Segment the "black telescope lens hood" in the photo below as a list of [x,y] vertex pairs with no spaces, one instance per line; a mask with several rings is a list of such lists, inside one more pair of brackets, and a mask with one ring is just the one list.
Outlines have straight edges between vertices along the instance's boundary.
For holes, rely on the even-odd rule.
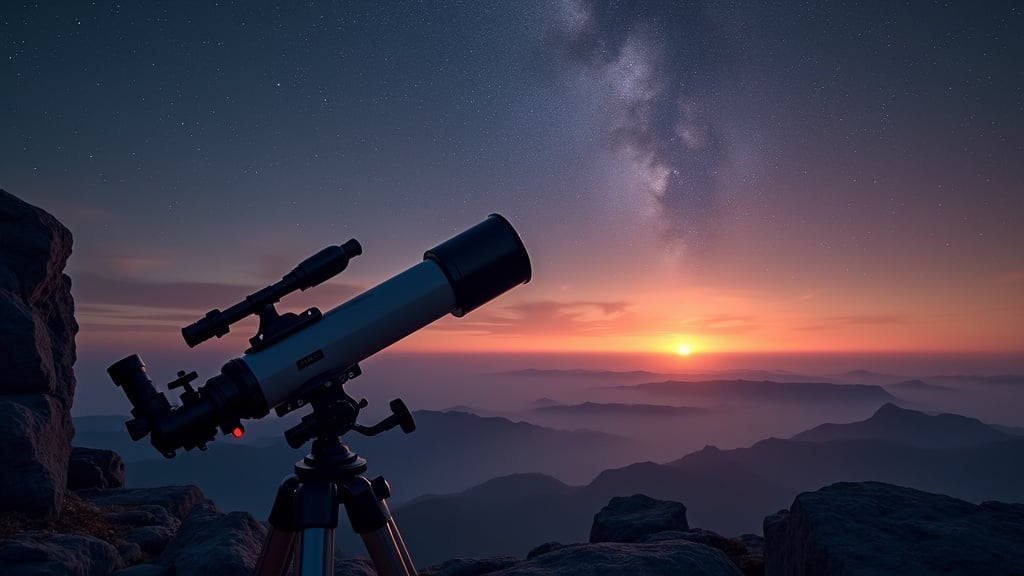
[[484,221],[440,244],[424,254],[424,259],[433,260],[439,265],[451,284],[456,298],[456,308],[451,314],[460,317],[514,287],[529,282],[532,273],[529,257],[519,235],[508,221],[500,214],[492,214]]

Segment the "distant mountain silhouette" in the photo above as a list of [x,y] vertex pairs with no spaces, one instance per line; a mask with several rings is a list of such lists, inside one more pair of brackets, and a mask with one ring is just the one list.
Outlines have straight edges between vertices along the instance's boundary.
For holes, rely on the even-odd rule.
[[740,527],[759,526],[764,516],[779,507],[762,509],[764,502],[785,502],[787,491],[739,466],[725,462],[718,466],[701,470],[672,467],[646,462],[604,472],[588,486],[572,487],[535,475],[517,475],[496,479],[456,495],[424,497],[400,507],[394,514],[409,546],[425,564],[454,556],[524,555],[540,541],[587,542],[595,510],[606,504],[612,496],[640,493],[687,503],[687,517],[692,523],[707,526],[709,520],[724,516],[729,520],[712,524],[738,535]]
[[874,480],[912,487],[975,501],[986,500],[1021,501],[1024,497],[1024,439],[940,449],[914,447],[875,439],[850,439],[825,442],[805,442],[772,438],[756,443],[753,447],[730,450],[705,450],[691,454],[668,465],[689,467],[717,464],[724,460],[756,471],[768,479],[798,492],[840,481]]
[[1012,436],[1024,436],[1024,427],[1019,427],[999,425],[990,425],[994,428],[998,430],[1006,433]]
[[788,382],[736,380],[680,381],[668,381],[647,383],[616,388],[640,391],[664,397],[684,398],[689,397],[716,397],[749,402],[776,401],[803,403],[833,402],[884,403],[899,400],[880,386],[874,385],[846,384],[835,384],[824,382]]
[[710,372],[664,373],[637,370],[631,371],[622,371],[583,369],[531,369],[500,372],[496,375],[526,378],[553,379],[581,379],[627,381],[650,381],[667,379],[692,381],[736,379],[757,380],[775,380],[793,382],[813,382],[820,381],[821,377],[811,376],[784,370],[764,370],[736,369]]
[[617,371],[582,369],[541,369],[529,368],[502,372],[495,374],[502,376],[511,376],[529,378],[605,378],[609,379],[630,378],[646,378],[657,377],[658,373],[647,371]]
[[[586,482],[608,467],[625,465],[636,459],[637,450],[634,441],[610,434],[583,430],[565,431],[499,418],[487,418],[459,412],[414,412],[418,430],[407,436],[395,431],[370,438],[351,433],[342,439],[370,462],[369,475],[385,474],[395,488],[394,502],[401,502],[425,493],[446,493],[464,489],[494,477],[527,471],[542,472],[576,483]],[[84,433],[74,440],[77,446],[112,449],[142,458],[131,462],[126,480],[129,487],[144,487],[174,484],[196,484],[224,510],[248,510],[261,518],[267,513],[277,485],[309,448],[293,450],[281,439],[265,445],[245,445],[226,439],[211,443],[208,452],[181,453],[171,461],[160,457],[146,441],[132,443],[123,427],[123,417],[111,417],[104,424],[120,428],[119,433],[109,430]]]
[[[887,405],[868,420],[872,425],[845,429],[874,435],[893,420],[922,427],[922,433],[895,426],[902,438],[918,439],[938,423],[951,422],[951,432],[944,437],[945,447],[924,448],[872,437],[813,441],[766,439],[748,448],[723,451],[710,446],[667,464],[645,462],[601,472],[588,486],[572,487],[531,477],[510,477],[454,495],[425,497],[398,508],[396,517],[416,554],[431,556],[523,554],[532,543],[524,534],[533,535],[533,540],[584,541],[595,506],[611,497],[641,493],[685,503],[692,523],[723,534],[760,533],[762,517],[789,505],[796,494],[840,481],[877,480],[972,500],[1024,501],[1024,439],[1014,439],[989,428],[998,441],[978,444],[986,426],[974,420],[953,415],[930,416]],[[443,521],[445,530],[435,529]]]
[[1008,374],[1006,375],[1001,375],[987,378],[982,381],[983,384],[989,385],[1012,386],[1019,386],[1024,387],[1024,375],[1014,374]]
[[877,372],[869,370],[859,369],[855,369],[843,373],[827,375],[826,378],[833,381],[854,384],[865,384],[886,385],[908,379],[904,376]]
[[591,401],[579,404],[569,405],[557,405],[545,406],[532,409],[531,412],[537,413],[587,416],[604,416],[623,417],[634,416],[657,417],[676,417],[705,412],[705,408],[668,406],[659,404],[595,403]]
[[946,386],[929,383],[919,379],[913,379],[885,385],[886,390],[910,392],[943,392],[952,391],[952,389]]
[[929,415],[887,403],[867,420],[845,424],[824,424],[796,435],[790,439],[800,441],[823,442],[844,439],[877,439],[912,446],[928,448],[941,448],[981,444],[1011,440],[1013,436],[987,425],[976,419],[953,414]]
[[560,403],[550,398],[546,397],[535,399],[531,404],[532,407],[542,407],[555,406],[560,405]]

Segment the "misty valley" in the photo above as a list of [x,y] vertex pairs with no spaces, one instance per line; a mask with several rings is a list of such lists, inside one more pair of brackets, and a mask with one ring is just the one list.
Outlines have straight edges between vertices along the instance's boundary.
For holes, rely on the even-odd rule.
[[[1024,393],[1024,375],[899,375],[858,370],[820,375],[785,371],[732,370],[682,374],[652,372],[533,368],[446,374],[446,387],[424,391],[422,383],[401,379],[372,393],[400,393],[414,409],[417,430],[408,436],[395,431],[375,437],[347,436],[343,439],[369,462],[368,478],[383,474],[393,486],[392,508],[413,555],[427,563],[468,556],[520,555],[544,541],[585,542],[595,511],[615,496],[641,494],[685,503],[692,523],[723,534],[760,533],[765,516],[789,506],[797,494],[842,481],[881,481],[974,501],[1024,501],[1024,421],[1014,419],[1007,407],[1019,406]],[[188,452],[166,461],[147,444],[130,442],[120,416],[75,417],[75,445],[117,450],[127,462],[129,488],[194,483],[223,510],[246,510],[266,519],[276,486],[306,451],[289,449],[281,434],[298,419],[269,417],[249,424],[244,438],[217,440],[206,453]],[[345,526],[337,531],[340,545],[345,552],[362,553],[361,545]]]

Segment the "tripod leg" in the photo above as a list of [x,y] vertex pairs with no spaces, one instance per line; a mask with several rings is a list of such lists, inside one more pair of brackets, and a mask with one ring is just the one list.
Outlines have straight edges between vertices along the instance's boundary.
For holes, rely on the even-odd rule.
[[399,531],[394,519],[386,502],[381,501],[381,505],[388,517],[388,527],[394,540],[408,572],[411,575],[416,575],[417,571],[406,546],[404,540]]
[[338,497],[336,485],[330,481],[302,482],[295,491],[295,527],[301,531],[294,555],[293,576],[333,576],[334,568],[334,534],[338,519]]
[[293,475],[285,478],[279,486],[268,521],[270,526],[254,571],[254,576],[284,576],[295,540],[296,532],[294,524],[294,494],[299,484],[299,480]]
[[370,481],[362,477],[355,477],[346,481],[343,486],[342,497],[352,527],[362,538],[379,576],[416,576],[417,572],[408,557],[408,552],[403,553],[404,543],[400,546],[393,533],[390,513],[385,502],[376,495]]
[[293,575],[298,576],[332,576],[334,569],[334,544],[335,530],[330,528],[308,528],[303,530],[295,552]]

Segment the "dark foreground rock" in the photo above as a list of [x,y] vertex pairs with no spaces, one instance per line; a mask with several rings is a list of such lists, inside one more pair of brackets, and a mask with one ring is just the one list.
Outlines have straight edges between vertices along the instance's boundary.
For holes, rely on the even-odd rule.
[[179,520],[183,520],[195,505],[206,500],[202,492],[197,486],[166,486],[153,488],[135,489],[112,489],[100,490],[96,489],[84,490],[77,492],[78,496],[99,505],[106,506],[124,506],[134,508],[146,505],[154,505],[162,508]]
[[791,508],[765,519],[765,574],[795,576],[838,576],[872,574],[960,575],[1024,574],[1024,504],[987,503],[979,505],[949,497],[876,482],[838,483],[822,489],[797,496]]
[[49,574],[62,574],[81,576],[107,576],[122,565],[118,550],[109,543],[91,536],[63,534],[51,535],[38,532],[25,532],[4,540],[0,541],[0,574],[7,576],[35,576]]
[[374,565],[367,559],[359,557],[351,558],[336,558],[334,566],[334,576],[377,576]]
[[640,544],[605,543],[568,546],[541,555],[506,569],[489,573],[493,576],[616,576],[627,574],[643,574],[647,576],[677,576],[681,574],[689,574],[707,576],[743,576],[736,565],[720,551],[703,545],[681,540],[667,542]]
[[70,291],[71,281],[62,271],[71,253],[72,239],[70,232],[51,215],[0,190],[0,439],[0,460],[6,473],[0,474],[0,512],[14,512],[37,518],[51,518],[61,509],[73,431],[70,415],[75,386],[73,367],[75,356],[74,337],[78,329],[74,316],[74,304]]
[[519,563],[521,559],[514,557],[497,557],[484,559],[472,558],[464,558],[448,560],[440,565],[421,570],[418,576],[480,576],[493,573],[510,567]]
[[629,497],[615,497],[610,500],[609,504],[595,515],[590,534],[590,543],[611,542],[629,543],[637,542],[650,535],[666,531],[689,531],[685,506],[681,503],[654,499],[644,495],[637,494]]
[[251,515],[243,512],[221,513],[210,501],[203,501],[192,507],[173,540],[167,546],[157,563],[173,567],[176,576],[197,576],[211,574],[219,576],[251,576],[256,563],[266,534],[266,528]]
[[71,490],[78,490],[92,488],[104,489],[113,488],[125,488],[125,469],[123,459],[114,451],[108,450],[78,447],[73,447],[68,465],[67,488]]

